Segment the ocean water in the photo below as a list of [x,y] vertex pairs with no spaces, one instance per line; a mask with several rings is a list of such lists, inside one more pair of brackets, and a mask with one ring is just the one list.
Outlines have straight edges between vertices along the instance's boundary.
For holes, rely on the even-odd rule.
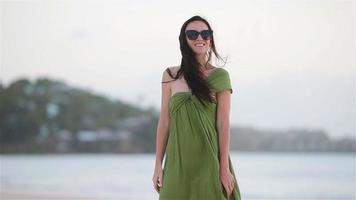
[[[1,181],[0,192],[17,191],[24,193],[41,194],[68,195],[108,199],[139,200],[158,200],[158,193],[154,190],[152,181],[155,159],[155,154],[69,154],[65,155],[0,155],[0,175]],[[352,153],[269,153],[257,152],[253,153],[231,152],[231,157],[243,200],[281,199],[322,200],[330,199],[335,200],[347,200],[356,199],[356,156]]]

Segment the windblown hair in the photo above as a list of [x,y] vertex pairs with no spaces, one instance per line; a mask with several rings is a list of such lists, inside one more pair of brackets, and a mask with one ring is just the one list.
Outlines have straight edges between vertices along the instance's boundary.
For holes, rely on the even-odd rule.
[[[176,80],[183,74],[186,81],[193,94],[194,94],[204,106],[206,104],[201,100],[203,99],[211,102],[215,101],[211,95],[211,92],[209,88],[209,83],[205,77],[204,79],[204,75],[199,69],[199,63],[195,56],[194,52],[189,46],[187,42],[185,32],[188,24],[194,21],[200,21],[206,24],[209,30],[213,30],[208,22],[208,21],[200,16],[193,16],[184,23],[181,28],[179,37],[180,49],[182,55],[180,68],[177,73],[175,77],[173,77],[171,72],[170,72],[168,67],[167,69],[169,74],[172,78]],[[215,44],[213,35],[210,40],[211,43],[210,48],[206,55],[206,60],[205,67],[211,61],[212,53],[213,52],[217,59],[223,60],[217,52]]]

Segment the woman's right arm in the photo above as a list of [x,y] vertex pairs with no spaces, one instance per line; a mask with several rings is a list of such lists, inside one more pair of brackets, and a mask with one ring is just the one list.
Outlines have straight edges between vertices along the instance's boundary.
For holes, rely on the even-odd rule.
[[169,103],[171,92],[170,87],[170,83],[165,81],[169,81],[170,78],[166,70],[165,70],[162,75],[162,86],[161,105],[161,109],[158,123],[157,127],[156,142],[156,157],[154,173],[152,180],[154,185],[155,190],[159,193],[160,189],[163,185],[163,179],[162,164],[166,148],[167,141],[169,132]]
[[[170,88],[170,82],[166,82],[168,83],[162,83],[161,105],[161,107],[159,119],[157,127],[156,146],[156,167],[161,167],[166,147],[169,129],[169,102],[171,93]],[[166,70],[165,70],[162,75],[162,82],[168,81],[171,80]]]

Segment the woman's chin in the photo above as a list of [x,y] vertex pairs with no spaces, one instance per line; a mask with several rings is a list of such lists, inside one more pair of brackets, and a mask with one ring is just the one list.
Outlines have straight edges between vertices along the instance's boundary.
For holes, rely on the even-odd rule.
[[194,50],[194,53],[197,55],[205,55],[207,51],[205,50]]

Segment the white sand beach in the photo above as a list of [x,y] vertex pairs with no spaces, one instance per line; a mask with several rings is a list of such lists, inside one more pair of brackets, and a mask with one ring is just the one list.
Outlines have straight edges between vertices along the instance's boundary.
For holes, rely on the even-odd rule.
[[0,195],[0,199],[3,200],[110,200],[106,198],[90,197],[82,196],[68,195],[62,194],[64,195],[47,194],[43,193],[44,194],[33,193],[29,192],[13,191],[8,190],[8,191],[1,189]]

